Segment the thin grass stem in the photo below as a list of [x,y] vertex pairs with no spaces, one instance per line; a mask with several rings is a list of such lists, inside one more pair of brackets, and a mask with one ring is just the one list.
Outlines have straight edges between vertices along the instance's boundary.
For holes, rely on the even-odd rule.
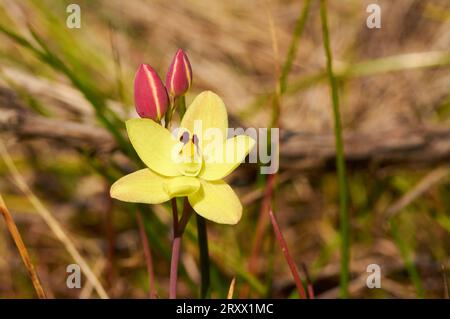
[[399,250],[404,262],[407,271],[416,291],[417,297],[421,299],[425,298],[425,293],[420,276],[416,266],[412,255],[411,248],[402,236],[398,228],[397,221],[391,219],[390,226],[394,241],[396,245]]
[[304,30],[310,8],[311,0],[306,0],[299,17],[296,23],[294,31],[290,45],[283,65],[281,71],[279,81],[280,94],[282,95],[286,92],[288,76],[292,68],[293,63],[298,49],[299,42]]
[[350,257],[350,226],[348,210],[348,198],[347,181],[342,129],[339,100],[338,86],[336,78],[333,73],[332,54],[331,50],[327,17],[327,5],[326,0],[321,0],[320,5],[320,13],[322,25],[323,42],[327,63],[327,72],[331,90],[334,120],[334,127],[336,151],[336,161],[339,189],[340,228],[341,244],[341,259],[340,282],[340,298],[348,298],[349,269]]
[[0,211],[3,216],[4,220],[17,248],[30,277],[34,288],[38,297],[41,299],[47,299],[46,295],[43,289],[38,275],[32,262],[27,249],[23,241],[19,231],[10,212],[9,211],[6,206],[1,195],[0,196]]

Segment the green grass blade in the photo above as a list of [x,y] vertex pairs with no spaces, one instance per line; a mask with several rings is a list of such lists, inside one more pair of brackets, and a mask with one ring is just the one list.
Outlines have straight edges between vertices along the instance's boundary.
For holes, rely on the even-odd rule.
[[292,68],[293,62],[295,57],[298,50],[299,41],[303,33],[310,8],[311,0],[306,0],[296,24],[288,52],[284,63],[281,70],[279,82],[280,88],[280,94],[282,95],[286,92],[288,76]]
[[393,220],[391,220],[390,225],[392,234],[396,245],[399,250],[405,264],[406,269],[416,290],[417,297],[422,299],[425,298],[425,294],[423,286],[420,277],[419,273],[415,265],[412,255],[411,248],[401,235],[397,223]]
[[344,151],[339,100],[338,86],[336,78],[333,73],[332,56],[330,44],[327,16],[327,5],[325,0],[321,0],[320,5],[320,11],[322,26],[323,40],[323,44],[327,60],[327,71],[331,89],[334,121],[334,127],[336,151],[336,161],[339,189],[340,226],[341,246],[341,259],[340,282],[340,298],[348,298],[349,269],[350,257],[350,226],[348,210],[348,195],[346,169]]
[[41,49],[36,47],[23,37],[16,33],[0,25],[0,31],[16,42],[36,55],[40,60],[56,70],[65,74],[75,87],[81,92],[94,108],[98,119],[111,133],[115,138],[121,149],[133,159],[138,158],[121,132],[119,128],[124,126],[123,124],[113,112],[106,107],[104,100],[96,91],[87,86],[81,81],[78,78],[74,72],[73,73],[67,65],[48,49],[43,40],[30,28],[30,31],[36,41],[41,47]]

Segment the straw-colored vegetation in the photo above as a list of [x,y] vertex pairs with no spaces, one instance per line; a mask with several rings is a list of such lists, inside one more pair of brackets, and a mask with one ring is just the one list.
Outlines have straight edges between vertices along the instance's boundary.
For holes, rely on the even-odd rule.
[[[183,234],[178,278],[177,297],[249,297],[295,297],[303,293],[295,271],[305,282],[305,291],[318,297],[411,298],[448,298],[447,276],[450,262],[450,3],[445,0],[356,0],[250,1],[80,0],[82,28],[66,28],[66,0],[0,1],[0,180],[1,208],[8,220],[0,219],[0,297],[37,297],[35,287],[42,297],[88,298],[168,296],[172,230],[171,205],[133,205],[110,199],[109,188],[119,177],[143,167],[129,143],[123,121],[136,116],[133,104],[133,77],[140,63],[150,63],[159,73],[164,75],[177,48],[184,48],[193,67],[193,85],[186,97],[187,105],[202,90],[212,90],[221,96],[228,107],[230,127],[280,127],[280,171],[275,175],[260,175],[257,164],[243,164],[226,180],[239,195],[245,210],[241,222],[235,226],[208,223],[210,288],[204,289],[195,218],[191,218]],[[366,28],[367,5],[376,1],[382,8],[382,29]],[[79,263],[82,274],[82,289],[69,289],[66,285],[66,265]],[[368,264],[381,265],[381,289],[369,289],[366,285]]]

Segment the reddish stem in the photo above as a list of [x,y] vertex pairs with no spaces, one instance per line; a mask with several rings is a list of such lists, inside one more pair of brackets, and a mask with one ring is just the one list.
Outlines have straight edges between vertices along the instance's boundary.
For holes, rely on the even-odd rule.
[[192,213],[192,209],[185,197],[183,212],[180,221],[178,221],[178,212],[176,204],[176,200],[172,199],[173,225],[173,231],[174,237],[172,245],[172,251],[170,271],[169,286],[169,299],[176,299],[178,268],[180,256],[181,248],[181,237]]
[[172,250],[171,264],[170,271],[169,294],[169,298],[172,299],[176,299],[177,283],[178,267],[180,255],[181,237],[182,236],[178,236],[173,239]]
[[[267,227],[268,222],[267,213],[270,207],[272,199],[273,189],[275,184],[275,180],[276,174],[270,174],[267,178],[267,182],[265,186],[263,198],[258,218],[250,256],[248,266],[248,270],[250,274],[255,274],[258,270],[258,258],[261,248],[265,231]],[[249,290],[249,286],[245,285],[242,289],[240,294],[241,298],[248,298]]]
[[302,299],[306,299],[306,294],[300,277],[296,266],[289,252],[288,248],[277,221],[271,209],[270,208],[269,213],[270,219],[274,229],[275,235],[278,241],[283,252],[292,274],[298,291],[299,295]]

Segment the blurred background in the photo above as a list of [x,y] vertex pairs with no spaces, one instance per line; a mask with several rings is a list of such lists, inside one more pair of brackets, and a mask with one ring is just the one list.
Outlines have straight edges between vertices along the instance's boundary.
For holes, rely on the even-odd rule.
[[[233,227],[208,223],[211,266],[211,297],[226,297],[232,278],[236,278],[235,297],[296,297],[295,284],[266,216],[267,200],[271,203],[298,269],[306,268],[317,297],[338,298],[340,251],[338,183],[336,177],[332,107],[327,74],[318,1],[270,0],[266,1],[132,0],[75,1],[81,7],[81,28],[68,29],[66,7],[74,1],[39,0],[0,0],[0,193],[13,216],[49,298],[97,298],[99,293],[84,274],[81,289],[68,289],[66,266],[75,262],[68,238],[111,298],[147,298],[149,287],[143,246],[136,221],[136,210],[141,210],[153,259],[157,295],[167,298],[171,242],[171,214],[168,206],[138,207],[109,199],[109,187],[114,180],[142,165],[123,149],[123,141],[128,144],[123,121],[134,116],[132,83],[139,63],[149,63],[164,77],[175,51],[181,47],[187,52],[193,69],[193,86],[187,97],[188,104],[197,93],[207,89],[220,94],[227,106],[232,127],[281,127],[280,169],[276,176],[272,198],[266,198],[267,178],[259,174],[258,165],[243,164],[228,179],[244,204],[244,214],[240,223]],[[450,3],[445,0],[328,0],[329,28],[335,73],[338,79],[348,176],[351,235],[350,294],[352,298],[447,298],[450,243]],[[35,298],[35,292],[15,246],[2,219],[0,223],[0,298]],[[197,297],[200,278],[195,219],[191,220],[183,238],[178,297]],[[381,29],[368,29],[366,7],[373,2],[381,7]],[[381,266],[381,289],[369,289],[366,285],[368,264]],[[54,233],[56,222],[63,235]]]

